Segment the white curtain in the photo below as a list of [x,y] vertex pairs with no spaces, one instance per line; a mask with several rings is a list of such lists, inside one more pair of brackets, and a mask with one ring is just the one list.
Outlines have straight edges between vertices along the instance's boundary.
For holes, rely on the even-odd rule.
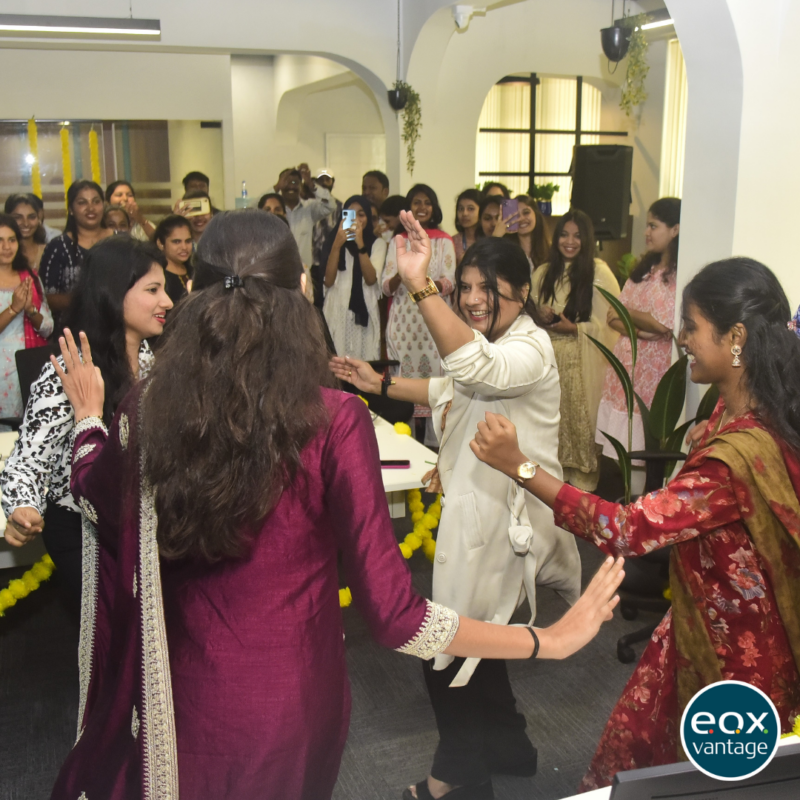
[[[481,185],[487,180],[491,180],[495,172],[512,171],[527,172],[529,168],[529,137],[527,133],[519,134],[477,133],[476,184]],[[537,94],[536,129],[574,130],[576,121],[577,83],[576,78],[541,77]],[[529,83],[496,84],[487,95],[479,121],[479,128],[528,128],[530,121],[530,92]],[[535,172],[566,172],[570,168],[575,137],[567,134],[536,134]],[[585,83],[582,87],[582,129],[599,130],[601,94],[597,88]],[[567,176],[554,176],[542,175],[535,180],[539,184],[555,182],[561,189],[553,196],[553,214],[562,214],[568,210],[572,180]],[[496,178],[511,188],[512,193],[524,193],[528,191],[529,180],[527,176]],[[598,137],[582,136],[581,144],[597,143]],[[492,174],[481,176],[481,171]]]
[[660,176],[659,196],[682,197],[685,151],[686,124],[688,100],[688,88],[685,65],[678,39],[673,39],[668,43],[667,68]]

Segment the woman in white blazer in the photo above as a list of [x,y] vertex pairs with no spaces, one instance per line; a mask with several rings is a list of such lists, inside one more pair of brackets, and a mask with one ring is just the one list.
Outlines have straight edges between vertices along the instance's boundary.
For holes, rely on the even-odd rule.
[[[333,359],[332,370],[359,389],[430,406],[440,444],[438,471],[430,489],[444,492],[434,565],[433,599],[477,619],[505,625],[527,595],[534,619],[536,585],[548,585],[573,604],[580,594],[580,560],[573,536],[555,527],[552,510],[522,489],[518,483],[478,461],[468,446],[487,411],[501,413],[514,422],[532,459],[560,476],[558,459],[560,391],[555,357],[548,334],[536,325],[537,314],[530,295],[530,270],[524,253],[514,243],[491,237],[479,240],[466,253],[456,273],[456,313],[442,300],[427,273],[431,245],[425,232],[410,214],[403,212],[402,221],[408,231],[408,246],[398,247],[398,271],[409,294],[414,296],[442,359],[445,377],[426,379],[382,378],[364,362],[349,358]],[[537,752],[524,732],[526,719],[517,712],[504,662],[439,656],[423,667],[441,738],[428,779],[405,791],[404,798],[450,797],[454,800],[492,799],[491,773],[535,774]]]

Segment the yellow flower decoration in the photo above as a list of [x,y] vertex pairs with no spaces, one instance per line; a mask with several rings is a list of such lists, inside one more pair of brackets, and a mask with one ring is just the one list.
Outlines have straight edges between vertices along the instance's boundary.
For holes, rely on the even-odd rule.
[[[432,532],[438,526],[441,515],[441,494],[436,498],[426,511],[422,499],[421,490],[413,489],[407,492],[408,506],[414,526],[413,531],[405,536],[404,541],[399,544],[399,548],[404,558],[410,559],[414,552],[420,548],[430,561],[434,559],[436,544]],[[349,588],[339,589],[339,599],[340,607],[348,607],[352,601],[352,595]],[[410,436],[410,428],[404,423],[396,423],[394,427],[400,433],[405,433],[397,427],[402,426],[407,429]]]
[[45,554],[42,558],[23,574],[21,578],[10,581],[7,588],[0,590],[0,616],[4,615],[5,611],[16,604],[18,600],[26,597],[33,591],[39,588],[40,584],[49,579],[55,569],[55,565],[49,555]]
[[412,434],[411,427],[407,424],[402,422],[398,422],[393,425],[395,431],[400,435],[406,435],[411,436]]

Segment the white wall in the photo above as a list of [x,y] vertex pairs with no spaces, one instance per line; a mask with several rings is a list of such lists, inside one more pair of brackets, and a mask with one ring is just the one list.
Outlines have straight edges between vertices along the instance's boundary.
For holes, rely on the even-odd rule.
[[[615,75],[610,75],[601,51],[599,29],[608,25],[608,8],[593,0],[576,0],[555,3],[548,0],[529,0],[489,10],[485,16],[474,16],[467,30],[456,32],[449,7],[435,12],[422,30],[409,64],[409,82],[419,91],[422,101],[423,135],[417,146],[417,166],[412,178],[403,169],[401,186],[404,193],[417,180],[434,186],[448,218],[458,192],[474,184],[477,124],[486,95],[499,79],[511,73],[532,72],[543,75],[584,76],[603,92],[603,128],[611,130],[629,130],[628,138],[605,139],[635,147],[633,183],[634,247],[643,243],[643,212],[657,197],[658,189],[666,48],[663,42],[653,43],[650,52],[651,73],[648,82],[649,97],[635,123],[628,120],[618,109],[624,62]],[[553,31],[570,30],[570,37],[554,36]]]
[[[0,114],[7,119],[27,119],[34,113],[38,119],[128,119],[193,120],[195,125],[182,131],[187,153],[206,152],[206,141],[215,137],[221,145],[225,177],[230,177],[227,186],[223,181],[223,172],[211,161],[191,165],[191,169],[218,170],[212,188],[215,201],[222,203],[233,188],[233,152],[230,55],[119,52],[112,54],[92,51],[13,49],[2,48],[0,52],[0,74],[25,76],[24,80],[6,80],[0,86]],[[222,132],[200,131],[197,120],[222,121]],[[182,173],[172,175],[173,183],[179,185]]]

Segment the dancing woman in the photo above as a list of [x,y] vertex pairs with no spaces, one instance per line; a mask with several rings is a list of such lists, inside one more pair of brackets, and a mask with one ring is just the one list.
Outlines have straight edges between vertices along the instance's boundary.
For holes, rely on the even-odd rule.
[[[53,800],[150,798],[179,796],[184,800],[228,799],[325,800],[333,790],[348,728],[350,702],[338,592],[339,550],[356,603],[380,644],[428,659],[437,653],[507,658],[531,656],[536,644],[530,630],[477,623],[415,595],[389,519],[372,420],[360,399],[333,389],[319,315],[303,296],[304,270],[290,229],[274,215],[253,210],[220,213],[210,223],[199,244],[195,290],[174,309],[147,389],[130,392],[107,433],[100,419],[104,395],[84,336],[82,362],[73,341],[61,345],[67,373],[58,368],[81,429],[75,439],[72,490],[98,533],[91,544],[89,584],[111,603],[88,603],[83,635],[80,735],[57,779]],[[620,567],[608,562],[583,598],[553,627],[536,631],[542,656],[561,657],[591,639],[610,610]]]
[[[632,558],[672,544],[670,575],[672,607],[653,636],[611,716],[581,788],[586,790],[609,784],[617,771],[676,762],[684,757],[679,741],[679,723],[684,708],[698,690],[720,680],[740,680],[762,689],[775,702],[783,731],[789,731],[800,711],[800,423],[800,341],[787,326],[791,308],[779,283],[770,269],[751,259],[733,258],[707,265],[684,289],[681,343],[691,358],[691,381],[716,384],[722,397],[702,437],[677,477],[662,489],[624,507],[569,486],[540,467],[524,481],[525,488],[554,509],[557,523],[608,553]],[[528,461],[517,441],[514,426],[501,416],[486,416],[471,447],[478,458],[508,475],[517,475],[518,466]]]
[[[580,565],[576,542],[555,527],[551,510],[510,480],[477,461],[468,450],[476,425],[486,411],[506,413],[525,429],[525,444],[531,456],[559,475],[558,448],[560,389],[555,357],[548,334],[536,324],[538,316],[530,294],[530,269],[523,251],[510,240],[486,236],[469,248],[456,272],[456,312],[439,296],[427,270],[432,246],[423,228],[409,213],[400,214],[408,237],[398,237],[398,271],[443,360],[444,377],[427,379],[400,378],[384,380],[364,362],[339,358],[331,360],[335,374],[361,390],[430,406],[440,446],[438,470],[430,489],[445,492],[433,576],[433,599],[470,616],[505,626],[526,595],[535,619],[537,584],[552,587],[572,603],[578,596]],[[429,777],[407,790],[406,796],[426,800],[453,792],[461,800],[493,798],[492,773],[535,774],[538,754],[525,732],[526,720],[517,710],[504,662],[440,656],[422,666],[436,716],[440,739]]]

